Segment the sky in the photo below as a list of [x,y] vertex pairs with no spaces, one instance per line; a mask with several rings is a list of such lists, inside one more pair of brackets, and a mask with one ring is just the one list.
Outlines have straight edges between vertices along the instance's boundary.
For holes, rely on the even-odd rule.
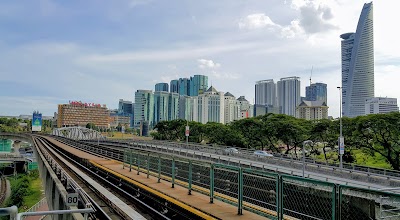
[[[284,77],[297,76],[301,78],[301,94],[305,97],[305,86],[309,85],[309,80],[312,70],[312,82],[328,83],[328,97],[329,115],[339,116],[339,91],[336,87],[341,85],[340,33],[355,32],[364,1],[358,0],[231,0],[205,1],[121,0],[117,1],[99,0],[76,1],[46,0],[19,1],[11,0],[1,0],[0,8],[0,115],[11,115],[30,114],[36,109],[48,117],[58,110],[56,105],[76,101],[105,104],[112,109],[118,108],[118,99],[134,101],[134,92],[139,89],[153,89],[156,83],[199,74],[208,75],[209,81],[218,91],[229,92],[238,97],[244,95],[249,102],[254,103],[254,85],[257,80],[274,79],[275,82]],[[374,2],[375,96],[400,98],[400,50],[398,25],[400,0],[382,0]]]

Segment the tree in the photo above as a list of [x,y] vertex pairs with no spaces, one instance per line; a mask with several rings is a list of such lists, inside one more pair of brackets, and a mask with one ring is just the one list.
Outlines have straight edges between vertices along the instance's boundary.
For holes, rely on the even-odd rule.
[[359,146],[368,150],[372,153],[372,152],[376,152],[382,155],[391,165],[395,170],[400,170],[400,112],[394,112],[387,114],[373,114],[362,117],[357,117],[356,121],[357,123],[357,128],[353,135],[357,141],[357,143]]
[[328,160],[327,155],[327,147],[334,149],[338,142],[339,132],[339,127],[335,126],[334,122],[330,120],[326,119],[322,119],[312,124],[311,131],[311,139],[312,139],[314,143],[318,143],[322,144],[323,148],[324,157],[326,161]]
[[86,126],[86,128],[90,129],[97,130],[97,128],[95,124],[93,123],[88,123]]

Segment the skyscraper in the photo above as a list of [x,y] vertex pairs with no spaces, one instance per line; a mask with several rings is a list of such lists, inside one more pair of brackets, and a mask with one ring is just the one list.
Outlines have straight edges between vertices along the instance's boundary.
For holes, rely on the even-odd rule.
[[257,81],[255,85],[255,104],[258,105],[270,105],[275,106],[276,104],[276,85],[273,80],[274,79],[268,79],[270,80],[265,80]]
[[341,40],[342,66],[342,98],[343,110],[342,112],[343,116],[354,117],[365,114],[365,100],[368,98],[374,97],[374,60],[373,37],[373,7],[372,2],[364,4],[358,23],[356,33],[346,33],[341,35],[342,41]]
[[154,92],[154,125],[161,121],[165,121],[168,120],[168,111],[169,97],[170,93],[163,91],[156,91],[158,92]]
[[163,91],[167,92],[169,91],[168,88],[168,83],[157,83],[155,86],[155,92],[159,91]]
[[277,83],[277,99],[278,101],[277,105],[279,106],[280,112],[282,114],[284,114],[294,116],[296,115],[296,108],[300,103],[300,78],[294,76],[292,77],[281,78]]
[[179,118],[178,112],[179,102],[179,94],[175,93],[169,93],[168,106],[168,120],[174,120]]
[[189,96],[197,96],[202,93],[208,90],[208,76],[200,75],[195,75],[192,77],[190,77],[190,85]]
[[179,80],[171,80],[170,83],[170,92],[173,93],[179,93]]
[[141,123],[148,123],[149,126],[152,127],[154,126],[153,121],[154,123],[154,113],[153,115],[154,107],[154,96],[151,90],[137,90],[135,93],[134,117],[134,125],[135,127],[139,127]]
[[178,85],[179,91],[179,95],[189,95],[190,89],[190,79],[186,78],[180,78],[179,81],[179,87]]
[[224,117],[224,93],[222,92],[218,92],[212,85],[208,90],[198,96],[198,121],[204,124],[208,122],[214,122],[223,123],[225,122]]
[[305,100],[310,101],[321,101],[325,102],[326,105],[327,103],[327,84],[321,83],[314,83],[309,86],[306,87],[306,96]]
[[127,101],[122,99],[119,99],[118,112],[118,116],[130,117],[130,127],[133,127],[133,111],[134,106],[132,102],[131,101]]

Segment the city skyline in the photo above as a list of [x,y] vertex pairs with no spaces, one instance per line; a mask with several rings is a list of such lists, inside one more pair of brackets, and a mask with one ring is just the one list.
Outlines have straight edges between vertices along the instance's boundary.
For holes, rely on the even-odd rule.
[[[341,84],[340,34],[355,31],[362,7],[367,1],[275,1],[264,2],[251,1],[246,3],[229,1],[188,3],[147,1],[127,1],[99,4],[72,1],[63,4],[53,1],[43,1],[36,3],[1,2],[0,6],[4,9],[0,16],[5,25],[1,31],[0,52],[3,61],[0,65],[0,85],[2,89],[0,96],[0,115],[12,115],[29,114],[35,110],[51,116],[57,109],[57,104],[75,100],[106,104],[110,108],[115,108],[119,99],[134,100],[134,91],[142,89],[153,89],[155,84],[196,74],[207,75],[210,83],[222,91],[244,96],[254,104],[254,83],[259,80],[274,79],[295,75],[301,79],[301,95],[305,97],[305,88],[313,65],[313,82],[322,82],[328,85],[329,116],[339,116],[339,91],[335,88]],[[375,95],[399,98],[400,90],[394,83],[400,79],[397,74],[400,70],[399,46],[395,43],[400,34],[393,30],[398,2],[375,1],[374,6]],[[163,8],[176,7],[182,10],[172,16]]]

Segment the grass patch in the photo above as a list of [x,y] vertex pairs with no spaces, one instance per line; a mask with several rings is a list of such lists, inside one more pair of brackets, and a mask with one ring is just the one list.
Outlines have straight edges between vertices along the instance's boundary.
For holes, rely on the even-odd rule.
[[10,198],[7,199],[4,205],[6,208],[15,204],[18,208],[19,212],[25,211],[41,200],[44,196],[41,190],[42,189],[41,180],[39,177],[38,170],[34,170],[29,174],[20,174],[15,177],[10,177],[9,179],[11,187],[11,193]]
[[41,200],[44,196],[41,190],[42,190],[42,185],[40,177],[32,180],[30,185],[28,189],[28,195],[24,197],[23,202],[23,206],[30,208],[31,207]]

